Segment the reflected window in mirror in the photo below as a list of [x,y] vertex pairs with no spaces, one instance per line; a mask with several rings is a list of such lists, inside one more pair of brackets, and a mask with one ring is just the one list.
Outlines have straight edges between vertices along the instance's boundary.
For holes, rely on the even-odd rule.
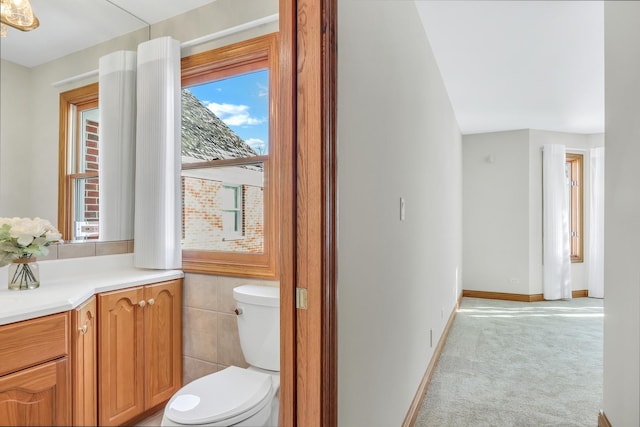
[[65,92],[60,94],[59,191],[58,214],[58,227],[65,240],[96,240],[100,237],[98,231],[99,211],[98,164],[99,152],[99,129],[98,84],[92,84],[87,86]]
[[583,154],[567,153],[566,156],[565,168],[566,184],[565,190],[567,195],[567,209],[569,213],[570,233],[570,241],[571,259],[572,263],[582,263],[584,259],[584,243],[583,234],[584,212],[583,201],[584,197],[583,174]]
[[190,272],[269,278],[276,278],[277,240],[277,151],[274,147],[273,135],[277,135],[276,111],[277,89],[277,35],[271,34],[188,57],[182,59],[182,231],[183,269]]

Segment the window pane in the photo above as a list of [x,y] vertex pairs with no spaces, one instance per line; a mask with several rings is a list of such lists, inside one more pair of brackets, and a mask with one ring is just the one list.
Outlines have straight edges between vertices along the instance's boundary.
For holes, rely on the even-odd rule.
[[98,177],[92,177],[90,178],[74,178],[73,204],[74,214],[73,240],[77,240],[98,239],[98,234],[99,207],[98,202]]
[[237,220],[237,216],[235,211],[222,211],[223,235],[223,239],[226,239],[235,236],[236,234],[240,235],[240,231],[239,224]]
[[194,169],[186,169],[182,171],[183,183],[182,205],[183,209],[183,235],[182,248],[188,250],[258,253],[264,253],[264,163],[250,165],[210,167]]
[[192,162],[196,159],[203,161],[268,155],[269,149],[269,73],[266,69],[194,86],[182,90],[182,148],[183,162]]
[[79,142],[80,146],[78,148],[81,160],[79,173],[98,172],[98,145],[99,109],[97,108],[81,111],[79,127],[80,125],[79,133],[81,137]]
[[239,208],[238,199],[239,187],[224,185],[222,191],[222,209],[227,210],[235,210]]

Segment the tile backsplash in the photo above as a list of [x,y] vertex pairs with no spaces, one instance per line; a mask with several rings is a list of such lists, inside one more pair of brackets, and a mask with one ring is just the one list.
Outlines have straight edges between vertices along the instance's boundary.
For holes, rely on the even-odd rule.
[[133,252],[133,240],[124,240],[122,241],[86,242],[73,242],[53,244],[48,247],[50,253],[46,256],[37,256],[39,261],[48,260],[63,259],[121,254]]

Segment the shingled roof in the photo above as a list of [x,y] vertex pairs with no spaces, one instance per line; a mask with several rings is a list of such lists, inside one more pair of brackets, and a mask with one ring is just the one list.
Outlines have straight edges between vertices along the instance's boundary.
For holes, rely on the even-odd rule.
[[182,122],[181,126],[182,142],[182,156],[205,161],[257,156],[256,152],[210,110],[205,106],[187,89],[182,89]]

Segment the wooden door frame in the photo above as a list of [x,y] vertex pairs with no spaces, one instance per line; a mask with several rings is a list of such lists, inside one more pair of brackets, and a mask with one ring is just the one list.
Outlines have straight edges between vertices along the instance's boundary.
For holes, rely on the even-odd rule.
[[[337,0],[279,0],[280,61],[280,107],[283,130],[281,134],[281,188],[293,191],[282,191],[281,208],[280,282],[281,294],[281,402],[280,422],[282,426],[337,426],[337,326],[336,303],[336,103],[337,69],[336,34]],[[296,309],[296,287],[307,289],[308,305],[307,309]]]

